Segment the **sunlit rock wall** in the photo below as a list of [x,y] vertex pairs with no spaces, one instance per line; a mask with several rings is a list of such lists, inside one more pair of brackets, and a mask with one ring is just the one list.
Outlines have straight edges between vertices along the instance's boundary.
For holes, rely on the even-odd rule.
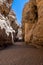
[[12,10],[11,9],[8,15],[8,19],[10,23],[11,27],[12,25],[13,30],[15,30],[15,34],[13,36],[15,41],[16,39],[16,37],[18,30],[19,25],[17,20],[15,12]]
[[11,9],[8,15],[8,18],[13,29],[17,31],[19,25],[17,20],[15,12],[12,10]]
[[[11,4],[13,0],[0,0],[0,46],[2,46],[6,44],[10,44],[14,43],[15,35],[15,30],[17,29],[18,25],[15,13],[11,10]],[[16,26],[16,27],[15,28],[15,26]]]

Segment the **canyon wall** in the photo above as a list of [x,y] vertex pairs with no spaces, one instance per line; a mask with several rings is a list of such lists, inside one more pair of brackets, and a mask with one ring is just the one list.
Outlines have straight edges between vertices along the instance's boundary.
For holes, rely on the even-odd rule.
[[0,47],[7,44],[11,44],[14,43],[15,35],[16,32],[18,27],[16,16],[13,10],[11,10],[11,5],[13,0],[0,0]]
[[0,13],[4,15],[5,16],[7,16],[11,8],[11,4],[13,0],[0,0]]
[[40,45],[40,44],[43,45],[43,0],[36,0],[38,11],[38,21],[36,26],[33,32],[33,42],[35,42]]
[[37,44],[35,43],[42,45],[43,45],[43,0],[30,0],[29,2],[25,4],[23,11],[22,18],[22,25],[23,33],[23,37],[25,42],[31,42],[33,44]]

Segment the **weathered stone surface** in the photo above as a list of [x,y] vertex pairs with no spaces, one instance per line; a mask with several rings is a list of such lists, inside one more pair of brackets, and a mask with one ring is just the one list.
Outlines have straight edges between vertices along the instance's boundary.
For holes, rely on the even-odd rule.
[[8,15],[9,12],[11,7],[12,0],[0,0],[0,14],[1,12],[4,16]]
[[8,37],[7,34],[6,36],[5,29],[3,29],[1,30],[0,28],[0,46],[11,44],[12,44],[12,42],[11,33]]
[[16,15],[13,10],[10,10],[9,15],[8,13],[8,18],[13,29],[17,31],[18,27],[19,26],[17,22]]
[[[32,42],[32,44],[36,44],[43,45],[43,0],[30,0],[25,6],[23,12],[22,22],[23,26],[23,35],[25,36],[24,40],[26,41],[24,42]],[[27,13],[28,11],[28,15]]]
[[26,3],[26,4],[23,11],[22,24],[23,24],[22,28],[23,26],[23,33],[25,41],[28,42],[30,41],[31,33],[32,35],[32,30],[31,29],[35,26],[33,25],[37,23],[36,22],[38,18],[37,19],[38,16],[37,11],[37,7],[35,1],[36,0],[32,1],[32,0],[30,2]]
[[12,41],[13,37],[12,39],[13,34],[12,36],[13,32],[15,32],[11,26],[9,20],[3,16],[1,14],[0,16],[0,45],[5,44],[5,43],[8,44],[9,42],[9,44],[13,43],[13,39]]
[[[15,13],[11,10],[11,6],[12,0],[0,0],[0,46],[1,46],[5,44],[10,44],[14,43],[15,35],[15,31],[16,31],[18,26]],[[15,28],[15,26],[16,26],[16,27]]]
[[[37,42],[35,43],[39,44],[43,45],[43,0],[36,0],[38,9],[38,21],[36,26],[33,32],[33,38],[34,42]],[[39,42],[40,43],[38,43],[38,42]]]
[[19,25],[17,21],[16,16],[13,10],[10,10],[9,15],[8,13],[8,17],[10,24],[15,31],[14,38],[15,41],[16,39],[16,38],[18,30]]

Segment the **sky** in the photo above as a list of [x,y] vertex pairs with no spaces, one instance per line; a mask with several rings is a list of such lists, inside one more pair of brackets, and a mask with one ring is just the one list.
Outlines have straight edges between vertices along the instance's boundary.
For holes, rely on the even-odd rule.
[[27,0],[13,0],[12,7],[12,11],[13,9],[16,15],[17,20],[19,24],[21,23],[22,15],[22,13],[25,3],[29,1]]

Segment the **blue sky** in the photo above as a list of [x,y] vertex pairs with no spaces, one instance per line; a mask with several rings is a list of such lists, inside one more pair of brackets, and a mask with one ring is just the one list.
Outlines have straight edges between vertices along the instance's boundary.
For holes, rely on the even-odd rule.
[[28,3],[28,0],[13,0],[12,7],[12,8],[16,14],[17,19],[19,24],[20,24],[22,17],[22,11],[24,7],[24,5],[27,1]]

